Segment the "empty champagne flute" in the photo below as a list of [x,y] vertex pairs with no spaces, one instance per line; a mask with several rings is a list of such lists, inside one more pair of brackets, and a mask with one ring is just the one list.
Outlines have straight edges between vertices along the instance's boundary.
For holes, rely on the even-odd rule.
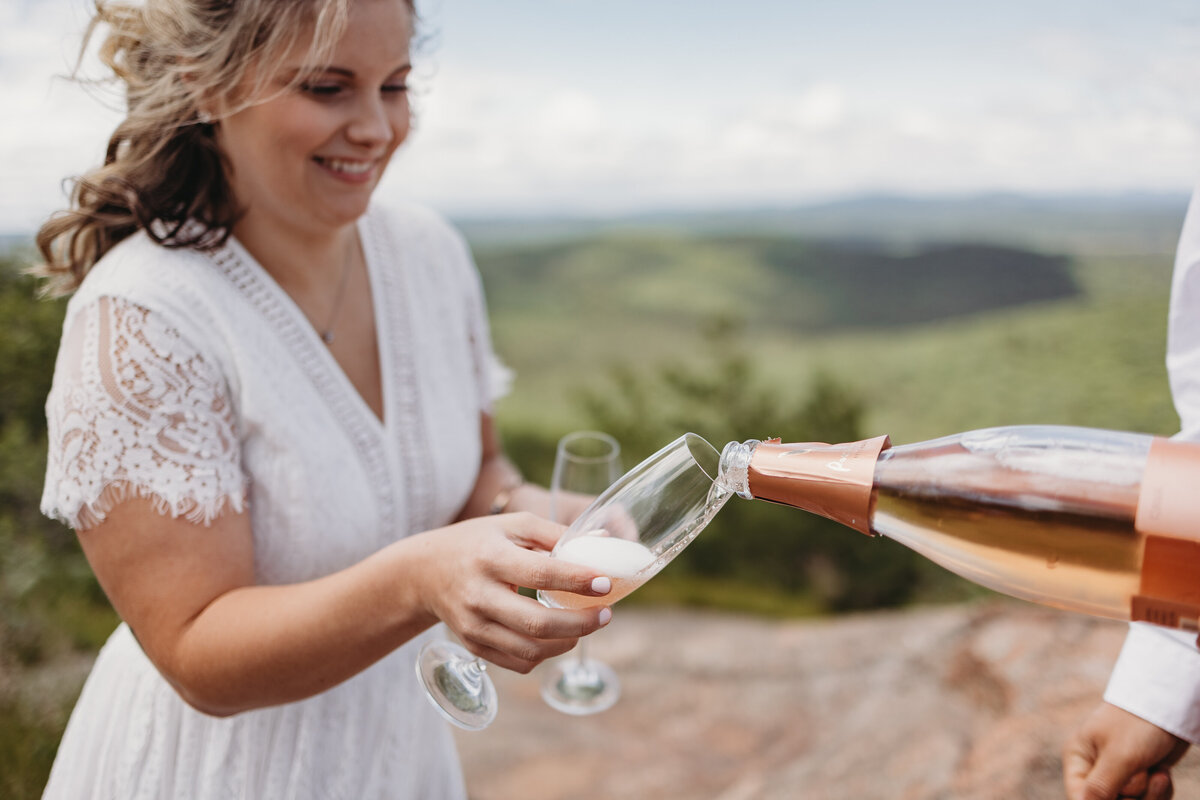
[[[611,578],[612,590],[603,597],[589,597],[564,591],[538,591],[538,600],[549,607],[578,608],[615,604],[657,574],[699,534],[732,494],[718,483],[719,454],[704,438],[689,432],[664,447],[615,482],[568,527],[550,555],[593,568]],[[616,696],[603,696],[604,707],[612,706]],[[564,709],[571,713],[587,713],[574,705]],[[614,682],[613,695],[618,691]]]
[[[621,474],[619,443],[608,434],[591,431],[578,431],[566,435],[558,442],[550,488],[550,517],[554,521],[569,525],[588,503],[610,486]],[[542,697],[552,707],[561,712],[578,715],[596,713],[610,707],[619,696],[619,682],[615,673],[606,663],[587,657],[587,637],[583,637],[573,652],[554,661],[541,686]]]

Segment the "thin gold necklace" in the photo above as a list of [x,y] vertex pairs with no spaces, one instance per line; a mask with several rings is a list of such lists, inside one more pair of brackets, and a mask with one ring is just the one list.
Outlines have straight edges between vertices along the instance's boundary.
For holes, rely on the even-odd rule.
[[334,303],[327,324],[320,332],[320,338],[327,346],[331,345],[335,339],[334,329],[339,316],[345,294],[352,259],[346,258]]

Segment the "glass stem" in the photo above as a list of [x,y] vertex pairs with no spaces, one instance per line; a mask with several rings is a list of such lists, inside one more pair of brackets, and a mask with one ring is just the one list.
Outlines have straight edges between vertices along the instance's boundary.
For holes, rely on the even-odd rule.
[[577,663],[580,670],[586,668],[587,662],[587,642],[586,638],[581,638],[577,646]]
[[486,669],[485,665],[480,658],[476,657],[465,665],[462,671],[462,676],[466,685],[470,688],[472,694],[478,694],[481,689],[483,681],[483,674]]

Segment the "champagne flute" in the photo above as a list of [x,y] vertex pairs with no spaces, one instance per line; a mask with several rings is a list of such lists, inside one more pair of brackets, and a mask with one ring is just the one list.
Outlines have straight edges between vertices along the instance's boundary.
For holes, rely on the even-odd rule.
[[[569,524],[582,506],[608,488],[621,475],[619,443],[612,437],[601,432],[579,431],[565,435],[558,443],[550,489],[550,514],[552,521]],[[600,712],[610,707],[619,697],[619,680],[610,666],[587,656],[587,637],[578,643],[575,654],[558,659],[541,685],[542,698],[552,707],[564,713],[580,715]]]
[[[467,730],[480,730],[491,724],[497,712],[498,700],[493,682],[487,674],[485,662],[460,645],[447,641],[430,641],[420,649],[416,662],[416,670],[428,697],[442,716],[454,725]],[[619,447],[615,439],[605,434],[592,432],[581,432],[564,437],[558,445],[551,495],[551,518],[565,515],[567,504],[586,505],[588,499],[608,487],[620,473]]]
[[[697,536],[733,494],[716,482],[720,455],[704,438],[689,432],[664,447],[615,482],[568,527],[550,555],[597,569],[612,579],[612,590],[604,597],[590,597],[563,591],[538,591],[538,600],[552,608],[580,608],[614,604],[657,574]],[[616,698],[605,698],[609,706]],[[569,713],[581,713],[573,707]]]
[[[704,438],[689,432],[658,451],[610,486],[566,530],[550,555],[596,568],[612,579],[612,590],[604,597],[590,597],[562,591],[537,591],[538,601],[551,608],[582,608],[615,603],[655,575],[701,532],[732,494],[716,482],[720,455]],[[418,655],[416,669],[432,702],[450,722],[471,731],[484,728],[495,718],[496,693],[482,662],[462,647],[443,641],[427,644]]]

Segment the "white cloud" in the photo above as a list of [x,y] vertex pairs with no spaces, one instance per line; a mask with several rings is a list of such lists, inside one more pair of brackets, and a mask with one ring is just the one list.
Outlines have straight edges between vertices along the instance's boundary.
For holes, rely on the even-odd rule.
[[808,89],[799,97],[794,110],[794,118],[799,127],[812,131],[825,131],[835,129],[845,121],[846,109],[845,91],[841,87],[831,84],[823,83],[815,85]]
[[120,117],[112,107],[114,99],[66,79],[73,66],[86,18],[81,3],[31,3],[5,5],[0,10],[0,106],[6,109],[6,121],[0,128],[0,231],[28,231],[37,227],[49,213],[65,205],[64,178],[79,174],[100,161],[107,136]]
[[1181,110],[1173,112],[1131,95],[1118,114],[1068,81],[1028,93],[1003,92],[996,103],[978,102],[961,109],[953,97],[917,106],[894,97],[884,104],[861,89],[822,81],[792,91],[713,98],[680,116],[677,106],[658,113],[643,108],[636,117],[625,112],[622,103],[555,82],[552,77],[458,73],[438,86],[436,114],[431,107],[424,129],[388,189],[426,197],[455,210],[526,209],[628,210],[666,205],[712,205],[793,200],[874,189],[920,192],[1008,189],[1045,192],[1079,190],[1181,189],[1190,185],[1190,169],[1200,164],[1200,127]]
[[[467,55],[438,51],[419,71],[418,127],[387,177],[383,191],[421,198],[453,213],[525,210],[621,211],[663,206],[713,206],[795,201],[869,190],[923,192],[1009,189],[1046,192],[1139,189],[1185,190],[1200,171],[1200,105],[1192,101],[1194,76],[1200,74],[1200,36],[1190,28],[1162,24],[1133,36],[1114,21],[1112,30],[1013,26],[1012,39],[985,39],[975,53],[959,30],[914,29],[903,46],[916,58],[901,63],[894,52],[854,51],[849,39],[835,53],[757,50],[743,53],[722,40],[719,63],[710,66],[694,52],[676,53],[668,36],[655,38],[656,59],[620,52],[611,76],[593,62],[601,52],[591,43],[584,66],[533,58],[539,39],[498,30],[493,40],[474,41]],[[73,85],[50,78],[68,69],[84,23],[85,0],[44,0],[0,7],[0,103],[7,111],[0,139],[0,230],[28,229],[62,202],[60,180],[97,162],[117,116]],[[810,18],[811,36],[836,41],[836,32],[821,33]],[[555,42],[560,59],[570,45]],[[691,47],[703,42],[696,30]]]

